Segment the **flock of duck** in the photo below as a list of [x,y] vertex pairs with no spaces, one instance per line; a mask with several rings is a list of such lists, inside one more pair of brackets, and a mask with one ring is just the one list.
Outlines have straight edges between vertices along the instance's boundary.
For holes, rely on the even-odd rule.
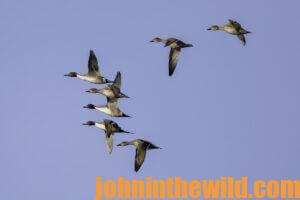
[[[64,76],[72,77],[87,81],[96,84],[107,84],[106,87],[100,89],[92,88],[85,92],[96,94],[100,94],[105,96],[107,100],[106,104],[101,106],[92,104],[87,104],[84,108],[97,110],[113,117],[131,117],[119,109],[119,99],[124,98],[129,98],[127,95],[121,92],[121,73],[117,72],[114,82],[101,75],[100,72],[97,58],[94,52],[91,49],[88,62],[88,73],[83,75],[76,72],[70,72]],[[178,39],[174,38],[162,39],[157,37],[149,42],[163,43],[165,47],[169,46],[171,50],[169,56],[169,76],[172,76],[177,65],[180,52],[182,48],[193,47],[193,45],[185,43]],[[107,145],[109,153],[112,153],[114,142],[113,137],[115,133],[121,133],[132,134],[132,133],[124,130],[115,122],[108,119],[98,122],[94,121],[88,121],[82,125],[93,126],[104,130]],[[136,140],[122,142],[116,146],[123,146],[132,145],[136,147],[135,162],[135,171],[137,172],[144,162],[147,150],[156,149],[161,149],[157,146],[148,141],[140,139],[135,139]],[[227,33],[237,36],[244,46],[246,43],[245,34],[251,33],[243,28],[238,22],[229,19],[229,23],[222,26],[214,25],[207,29],[212,31],[221,30]]]

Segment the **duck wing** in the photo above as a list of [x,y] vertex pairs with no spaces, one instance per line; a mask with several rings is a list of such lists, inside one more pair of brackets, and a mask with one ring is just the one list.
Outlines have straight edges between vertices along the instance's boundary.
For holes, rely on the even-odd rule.
[[234,26],[237,31],[239,31],[241,29],[241,25],[237,22],[233,20],[230,19],[228,20],[230,24]]
[[108,151],[110,154],[112,153],[114,141],[112,132],[110,131],[105,131],[105,137],[107,145]]
[[136,147],[135,162],[135,171],[137,172],[139,170],[143,163],[145,159],[147,149],[145,145],[141,144],[142,145],[138,145],[137,149]]
[[118,71],[114,81],[113,85],[118,88],[121,89],[121,73]]
[[246,40],[244,34],[239,34],[241,35],[237,35],[237,36],[244,46],[246,45]]
[[182,48],[171,48],[169,56],[169,76],[173,76],[172,75],[174,72],[178,62],[179,56],[181,49]]
[[99,76],[100,74],[98,63],[97,57],[96,56],[92,50],[90,50],[90,53],[88,63],[88,75],[95,76]]

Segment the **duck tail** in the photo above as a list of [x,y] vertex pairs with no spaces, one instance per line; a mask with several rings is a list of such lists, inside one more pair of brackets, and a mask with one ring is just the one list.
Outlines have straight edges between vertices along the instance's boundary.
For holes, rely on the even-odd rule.
[[121,117],[132,117],[124,113],[122,113]]
[[130,98],[130,97],[122,93],[120,94],[122,98]]
[[185,43],[184,48],[190,47],[193,47],[193,45],[191,44],[186,44]]
[[134,133],[122,130],[121,131],[122,133],[133,134],[134,134]]

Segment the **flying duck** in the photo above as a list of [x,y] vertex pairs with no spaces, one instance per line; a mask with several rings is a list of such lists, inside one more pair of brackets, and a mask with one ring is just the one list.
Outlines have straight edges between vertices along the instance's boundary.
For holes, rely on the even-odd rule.
[[147,150],[156,149],[160,149],[162,148],[158,147],[151,143],[147,141],[141,139],[137,139],[129,142],[125,141],[117,145],[118,146],[122,146],[133,145],[136,147],[135,162],[135,172],[137,172],[139,170],[143,163],[144,162]]
[[111,120],[107,119],[102,120],[104,121],[97,122],[93,121],[89,121],[85,123],[83,123],[83,125],[94,126],[101,129],[105,131],[110,131],[114,133],[130,133],[132,132],[125,131],[115,122]]
[[216,25],[212,26],[206,30],[213,30],[211,31],[221,30],[230,34],[235,35],[236,35],[245,47],[246,44],[246,40],[244,35],[247,34],[252,33],[242,28],[242,26],[237,22],[230,19],[229,18],[229,23],[222,26],[218,26]]
[[157,37],[150,41],[151,42],[163,43],[164,45],[164,47],[169,46],[170,46],[171,49],[169,55],[169,76],[173,76],[172,75],[174,72],[177,65],[178,60],[181,49],[182,48],[193,47],[193,45],[191,44],[187,44],[182,41],[175,38],[162,39]]
[[108,151],[110,154],[112,153],[114,140],[113,137],[114,133],[128,133],[133,134],[130,132],[124,131],[117,123],[111,120],[105,119],[104,120],[100,122],[90,121],[83,123],[83,125],[94,126],[95,126],[103,130],[104,130],[105,134],[106,141],[108,149]]
[[117,72],[117,74],[113,83],[113,84],[106,85],[108,86],[102,89],[92,88],[86,91],[87,92],[92,93],[101,94],[107,97],[108,98],[112,99],[113,98],[129,98],[129,97],[121,92],[121,73],[119,72]]
[[114,98],[113,99],[107,98],[107,104],[102,106],[98,106],[91,104],[87,104],[89,105],[84,106],[84,108],[93,109],[95,109],[113,117],[131,117],[127,115],[120,110],[118,102],[118,99]]
[[92,83],[99,84],[111,83],[113,82],[100,75],[100,72],[96,55],[94,53],[91,49],[90,52],[88,63],[88,73],[84,75],[81,75],[76,72],[71,72],[67,74],[63,75],[65,76],[72,77],[76,77],[82,80],[84,80]]

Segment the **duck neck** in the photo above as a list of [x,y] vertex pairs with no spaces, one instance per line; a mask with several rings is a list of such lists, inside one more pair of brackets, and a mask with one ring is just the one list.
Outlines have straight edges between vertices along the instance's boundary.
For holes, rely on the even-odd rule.
[[82,80],[87,80],[87,77],[83,75],[77,74],[77,78],[81,79]]
[[159,40],[158,42],[165,44],[168,42],[166,41],[168,40],[164,39],[159,38],[160,42]]
[[216,30],[220,30],[225,31],[225,26],[218,26],[218,29]]
[[105,125],[101,123],[95,123],[95,126],[103,130],[105,130]]

